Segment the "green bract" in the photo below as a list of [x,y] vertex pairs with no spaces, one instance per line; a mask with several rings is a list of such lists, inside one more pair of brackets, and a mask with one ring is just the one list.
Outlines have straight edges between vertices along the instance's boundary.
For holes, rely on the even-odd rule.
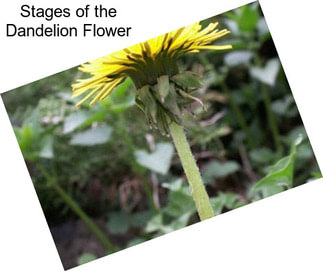
[[197,90],[201,85],[199,77],[197,74],[186,71],[185,72],[179,73],[171,77],[165,75],[158,77],[156,84],[152,85],[145,85],[137,91],[136,99],[136,103],[143,112],[145,113],[147,121],[150,127],[159,129],[162,134],[168,134],[168,125],[172,120],[178,124],[182,124],[182,115],[184,109],[189,109],[188,107],[192,102],[197,101],[203,105],[199,99],[191,95],[191,93]]

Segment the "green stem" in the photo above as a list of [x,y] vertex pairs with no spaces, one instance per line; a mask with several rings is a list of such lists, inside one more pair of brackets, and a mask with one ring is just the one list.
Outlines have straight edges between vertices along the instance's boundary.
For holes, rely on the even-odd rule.
[[247,145],[248,143],[249,148],[251,148],[255,147],[255,143],[252,137],[246,121],[243,116],[244,116],[237,104],[234,101],[232,97],[231,91],[224,82],[220,84],[222,88],[225,92],[232,110],[239,124],[239,125],[244,132],[246,136],[247,140]]
[[271,100],[269,92],[269,89],[263,84],[262,83],[261,88],[262,92],[266,110],[268,118],[270,130],[271,130],[273,137],[275,146],[278,151],[281,151],[282,149],[282,144],[281,146],[279,131],[277,123],[274,115],[272,109],[271,104]]
[[73,212],[77,214],[80,218],[86,225],[95,235],[107,249],[111,252],[116,252],[116,250],[114,246],[111,242],[101,230],[93,221],[81,208],[76,201],[73,200],[63,189],[49,173],[43,168],[39,166],[38,167],[47,181],[54,189],[64,201],[71,209]]
[[158,212],[158,209],[156,205],[154,200],[152,191],[151,186],[148,180],[144,175],[141,179],[147,196],[148,198],[149,205],[153,212],[156,213]]
[[169,126],[170,132],[171,134],[185,173],[192,191],[193,198],[199,215],[200,219],[203,220],[213,217],[214,213],[207,193],[204,186],[199,170],[195,161],[186,137],[183,127],[173,122]]

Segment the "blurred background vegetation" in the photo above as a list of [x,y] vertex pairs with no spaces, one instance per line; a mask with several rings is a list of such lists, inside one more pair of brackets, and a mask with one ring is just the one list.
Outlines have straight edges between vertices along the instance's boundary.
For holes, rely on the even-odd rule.
[[[81,109],[75,108],[76,100],[71,99],[71,83],[82,76],[76,67],[11,91],[2,95],[19,143],[63,264],[66,269],[118,250],[131,246],[199,221],[181,166],[170,139],[148,128],[143,114],[134,104],[135,89],[130,80],[126,81],[115,90],[109,98],[91,108],[84,105]],[[213,21],[219,21],[221,28],[227,27],[232,33],[221,42],[233,45],[233,50],[221,53],[209,51],[183,57],[179,62],[181,68],[199,73],[205,85],[197,93],[208,109],[204,112],[199,105],[194,106],[194,116],[185,115],[185,125],[193,151],[200,168],[216,215],[315,179],[321,175],[286,78],[278,58],[274,44],[258,3],[253,3],[201,22],[204,27]]]

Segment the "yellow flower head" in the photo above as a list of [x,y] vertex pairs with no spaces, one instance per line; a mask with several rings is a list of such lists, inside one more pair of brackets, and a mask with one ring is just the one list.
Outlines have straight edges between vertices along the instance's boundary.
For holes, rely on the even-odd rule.
[[108,96],[115,87],[122,82],[125,78],[130,77],[138,89],[148,85],[155,85],[160,77],[165,75],[171,77],[178,74],[178,70],[176,61],[179,56],[189,53],[196,53],[202,50],[222,50],[231,49],[232,45],[211,45],[209,44],[231,32],[225,29],[219,31],[217,28],[218,23],[211,23],[203,30],[199,22],[191,25],[151,39],[122,50],[113,53],[89,62],[80,66],[80,70],[91,75],[88,79],[79,79],[76,83],[72,85],[73,93],[73,98],[87,93],[85,97],[77,103],[77,106],[94,97],[90,103],[92,105]]

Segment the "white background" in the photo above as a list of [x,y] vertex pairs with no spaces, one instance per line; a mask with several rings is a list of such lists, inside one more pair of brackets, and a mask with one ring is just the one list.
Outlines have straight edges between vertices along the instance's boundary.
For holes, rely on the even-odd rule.
[[[323,270],[323,262],[321,258],[323,245],[323,221],[322,217],[323,205],[323,182],[319,180],[189,227],[79,267],[74,270],[256,270]],[[27,39],[5,38],[5,24],[12,23],[24,25],[40,24],[43,20],[19,18],[19,8],[21,4],[34,4],[40,7],[61,6],[75,7],[87,4],[104,3],[97,1],[35,1],[7,1],[1,5],[0,12],[1,79],[0,91],[3,92],[63,70],[119,49],[202,19],[221,13],[249,2],[241,0],[209,1],[205,0],[193,1],[172,1],[168,0],[154,1],[105,1],[105,6],[118,8],[118,14],[116,18],[108,20],[89,18],[89,23],[94,22],[107,26],[131,26],[133,30],[131,37],[110,39],[72,38]],[[0,246],[1,253],[0,270],[63,270],[62,266],[31,181],[2,102],[0,101]],[[262,0],[260,2],[286,74],[290,84],[319,164],[323,168],[323,154],[322,145],[323,131],[321,119],[323,115],[322,95],[322,29],[320,0],[288,1]],[[52,21],[61,24],[83,24],[85,20],[71,19]]]

